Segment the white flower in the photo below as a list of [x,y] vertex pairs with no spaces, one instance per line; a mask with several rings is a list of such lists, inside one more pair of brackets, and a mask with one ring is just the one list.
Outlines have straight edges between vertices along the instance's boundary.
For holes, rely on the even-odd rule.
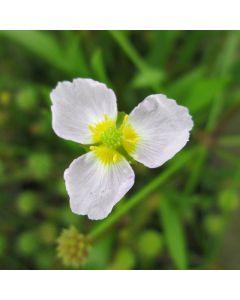
[[187,108],[180,106],[173,100],[167,99],[165,95],[158,94],[149,96],[144,100],[125,118],[120,126],[116,126],[117,114],[117,106],[115,93],[103,84],[90,79],[76,79],[71,82],[60,82],[51,94],[52,106],[52,125],[56,134],[65,139],[88,145],[92,145],[89,152],[74,160],[64,174],[66,188],[70,197],[70,205],[73,212],[82,215],[87,215],[91,219],[103,219],[110,213],[114,205],[127,193],[134,183],[134,173],[126,157],[130,156],[139,162],[150,168],[155,168],[160,166],[172,157],[183,148],[189,139],[189,131],[193,128],[193,123]]

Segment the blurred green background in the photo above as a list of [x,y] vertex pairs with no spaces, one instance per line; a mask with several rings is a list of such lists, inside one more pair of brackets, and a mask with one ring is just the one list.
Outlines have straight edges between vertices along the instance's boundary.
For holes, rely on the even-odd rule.
[[[63,229],[73,226],[86,235],[100,229],[101,233],[92,243],[92,248],[83,269],[240,269],[240,221],[239,214],[240,158],[240,31],[0,31],[0,269],[68,269],[57,256],[57,240]],[[62,174],[74,158],[84,153],[78,144],[60,139],[52,131],[49,93],[60,80],[71,80],[77,77],[88,77],[104,82],[114,90],[117,96],[119,109],[128,113],[149,94],[163,93],[189,108],[195,124],[189,143],[176,157],[160,168],[151,170],[139,165],[134,166],[137,181],[132,189],[114,209],[111,216],[104,221],[90,221],[85,217],[71,214]],[[117,216],[118,211],[125,212]]]

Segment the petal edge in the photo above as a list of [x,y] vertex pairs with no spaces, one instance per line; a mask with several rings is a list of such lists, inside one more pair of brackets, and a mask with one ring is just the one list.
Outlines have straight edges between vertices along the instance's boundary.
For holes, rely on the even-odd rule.
[[89,124],[94,124],[103,120],[105,115],[106,115],[115,120],[117,116],[117,106],[116,97],[113,91],[104,84],[90,79],[85,79],[79,78],[72,81],[73,82],[64,81],[57,84],[56,88],[52,90],[50,97],[52,101],[52,125],[53,129],[57,135],[65,139],[70,140],[84,144],[90,144],[92,141],[92,134],[89,128]]
[[177,104],[175,100],[169,99],[164,95],[160,94],[151,95],[146,98],[136,107],[132,111],[129,116],[129,123],[134,129],[140,137],[138,144],[134,153],[130,154],[134,159],[142,163],[149,168],[155,168],[160,166],[170,159],[185,146],[189,139],[189,133],[193,126],[193,122],[191,117],[187,108]]
[[110,166],[105,166],[99,161],[97,159],[93,152],[88,153],[83,155],[76,159],[70,164],[69,168],[65,170],[64,177],[67,190],[70,197],[70,206],[72,211],[77,214],[86,215],[93,220],[97,220],[105,218],[111,211],[113,207],[130,189],[133,185],[135,176],[131,167],[125,159]]

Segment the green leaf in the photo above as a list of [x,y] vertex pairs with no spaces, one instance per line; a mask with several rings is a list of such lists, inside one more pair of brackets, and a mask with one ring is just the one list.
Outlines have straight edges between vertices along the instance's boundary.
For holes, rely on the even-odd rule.
[[106,71],[104,63],[104,61],[102,53],[100,49],[98,49],[93,53],[91,61],[92,68],[95,73],[98,80],[100,80],[100,81],[108,84],[108,82],[109,82],[107,78]]
[[168,64],[172,54],[176,48],[176,44],[178,40],[183,34],[185,32],[178,30],[174,30],[172,31],[153,31],[149,32],[150,38],[152,43],[152,47],[150,47],[149,51],[148,60],[151,65],[162,68]]
[[96,242],[94,242],[94,244],[90,252],[88,260],[85,266],[83,267],[86,269],[106,269],[111,257],[112,253],[112,249],[113,245],[114,237],[113,235],[107,235],[107,236]]
[[154,91],[159,92],[160,87],[159,83],[160,84],[165,77],[163,71],[159,70],[156,70],[147,64],[147,62],[142,58],[138,52],[136,47],[132,44],[125,31],[109,31],[109,32],[113,39],[117,42],[119,46],[122,50],[129,58],[139,71],[140,73],[139,78],[137,75],[137,77],[134,81],[134,86],[137,87],[151,87]]
[[204,68],[200,67],[199,68],[195,68],[192,72],[189,72],[183,75],[176,80],[170,83],[167,87],[167,91],[169,96],[175,98],[183,97],[185,96],[186,98],[186,95],[198,81],[202,79],[204,75]]
[[66,38],[65,43],[64,60],[70,70],[72,70],[73,75],[76,74],[77,76],[88,77],[90,76],[90,72],[89,67],[87,61],[88,61],[84,54],[83,50],[81,46],[82,45],[81,40],[81,36],[75,32],[68,31],[64,33],[69,33]]
[[[85,64],[83,64],[84,60],[82,57],[82,54],[79,48],[79,41],[75,39],[71,44],[65,45],[60,44],[54,35],[50,34],[49,32],[37,31],[22,31],[14,30],[10,31],[4,30],[0,32],[1,35],[18,44],[22,46],[35,55],[44,60],[56,68],[72,76],[79,75],[86,75],[87,70]],[[82,67],[83,71],[80,71]]]
[[1,35],[3,35],[12,41],[17,43],[21,45],[34,54],[46,60],[56,66],[62,68],[63,64],[62,59],[62,55],[60,45],[56,42],[55,38],[48,33],[39,31],[20,31],[15,30],[11,31],[1,31]]
[[129,270],[134,268],[135,262],[136,261],[135,254],[131,248],[127,247],[120,247],[122,248],[118,249],[116,253],[113,261],[110,265],[109,269],[116,270]]
[[184,75],[174,82],[169,85],[167,89],[167,94],[171,97],[182,100],[180,104],[186,105],[193,114],[197,113],[201,110],[209,106],[215,99],[217,97],[222,94],[228,82],[227,78],[211,78],[206,76],[204,68],[200,67],[191,72]]
[[147,66],[144,60],[139,54],[135,47],[132,44],[126,34],[126,31],[113,30],[109,31],[109,32],[111,36],[118,44],[122,50],[129,58],[136,67],[140,70],[144,70]]
[[227,81],[222,79],[210,78],[206,78],[199,80],[192,88],[189,96],[185,102],[184,104],[188,106],[188,107],[192,113],[196,113],[202,109],[207,106],[215,100],[215,97],[219,96],[223,91],[226,85]]
[[158,85],[162,83],[165,77],[163,71],[159,70],[156,70],[152,68],[147,68],[137,74],[132,83],[133,87],[138,88],[143,88],[155,86],[157,87]]
[[175,208],[169,201],[170,200],[164,197],[161,198],[159,210],[160,214],[160,222],[162,223],[166,242],[169,250],[170,255],[173,261],[178,269],[187,269],[188,264],[187,261],[187,253],[185,235],[184,229],[182,225],[181,221]]

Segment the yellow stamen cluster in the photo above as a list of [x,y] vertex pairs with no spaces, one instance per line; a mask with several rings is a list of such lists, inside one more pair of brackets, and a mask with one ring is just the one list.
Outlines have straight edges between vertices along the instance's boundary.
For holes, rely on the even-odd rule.
[[106,129],[101,136],[101,140],[102,144],[109,148],[114,149],[116,149],[120,147],[121,146],[122,138],[122,134],[120,130],[114,126]]
[[121,161],[122,157],[123,158],[121,154],[117,151],[113,149],[105,147],[106,146],[92,146],[91,145],[90,150],[94,151],[94,152],[96,156],[104,165],[108,165],[112,163],[116,163],[120,161]]
[[94,152],[98,159],[105,165],[116,163],[123,159],[121,152],[121,147],[130,154],[134,152],[136,148],[137,144],[139,140],[139,136],[128,122],[128,116],[126,115],[121,126],[117,127],[115,121],[110,119],[105,115],[104,120],[98,123],[94,126],[89,124],[90,131],[91,129],[93,139],[93,143],[98,145],[90,147],[90,150]]
[[121,127],[122,135],[122,142],[123,146],[127,152],[131,155],[134,152],[139,141],[139,136],[133,128],[128,122],[128,116],[126,115],[124,119],[123,123]]
[[57,240],[57,255],[65,266],[68,267],[78,268],[85,263],[88,256],[91,245],[90,241],[88,237],[78,232],[78,230],[74,227],[72,226],[68,229],[64,229],[61,234]]
[[115,126],[115,121],[110,119],[105,115],[104,118],[104,120],[98,123],[94,126],[93,125],[89,125],[89,129],[91,130],[92,134],[93,144],[97,143],[101,141],[101,138],[104,133],[107,129]]

